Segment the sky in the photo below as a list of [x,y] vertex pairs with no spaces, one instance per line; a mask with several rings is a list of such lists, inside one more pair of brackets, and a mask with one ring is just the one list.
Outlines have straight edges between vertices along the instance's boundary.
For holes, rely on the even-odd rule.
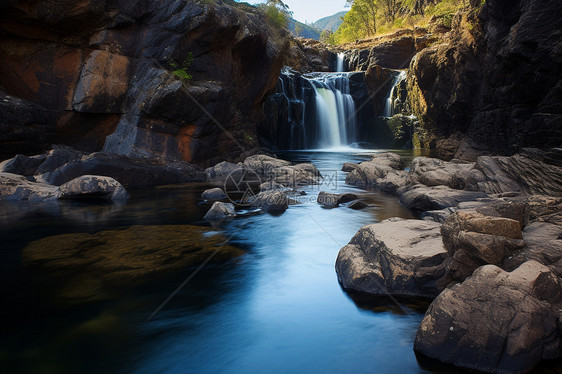
[[[345,8],[346,0],[284,0],[284,3],[289,6],[290,10],[294,12],[293,18],[304,23],[305,22],[312,23],[323,17],[330,16],[338,12],[345,10],[349,10],[349,8]],[[247,2],[252,4],[263,3],[265,0],[258,1],[256,0],[244,0]]]

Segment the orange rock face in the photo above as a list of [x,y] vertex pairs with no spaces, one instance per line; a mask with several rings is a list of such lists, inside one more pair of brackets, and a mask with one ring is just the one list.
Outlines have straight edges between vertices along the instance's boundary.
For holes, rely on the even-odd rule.
[[128,82],[129,60],[127,57],[100,50],[96,50],[89,55],[82,68],[81,75],[75,90],[72,102],[72,109],[79,112],[102,113],[121,113],[123,101],[128,88]]

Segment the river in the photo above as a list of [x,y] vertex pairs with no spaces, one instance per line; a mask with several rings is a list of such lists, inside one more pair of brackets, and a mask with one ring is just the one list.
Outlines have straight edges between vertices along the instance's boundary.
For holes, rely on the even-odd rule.
[[[370,207],[357,211],[344,207],[325,209],[315,202],[318,186],[307,186],[301,204],[292,206],[280,217],[250,211],[213,229],[229,238],[229,243],[245,250],[244,255],[228,262],[204,266],[150,322],[146,319],[194,271],[191,267],[165,277],[155,277],[139,287],[117,289],[110,297],[101,297],[94,288],[88,301],[69,302],[53,297],[59,286],[51,284],[52,271],[30,271],[21,262],[21,251],[30,242],[52,235],[126,228],[132,225],[209,225],[201,219],[209,207],[201,204],[200,194],[208,185],[198,184],[132,190],[129,202],[122,206],[74,202],[47,204],[2,204],[0,223],[3,304],[0,317],[3,336],[0,346],[0,357],[10,372],[57,373],[77,372],[88,373],[297,373],[425,373],[418,363],[412,348],[415,334],[428,303],[407,301],[396,306],[391,300],[353,300],[339,285],[334,267],[338,252],[362,226],[395,216],[407,218],[414,216],[393,197],[344,185],[345,174],[340,171],[343,163],[361,161],[368,156],[351,152],[295,151],[278,154],[283,158],[298,162],[313,162],[332,183],[319,188],[333,192],[355,192],[370,203]],[[403,156],[412,157],[412,151],[401,151]]]

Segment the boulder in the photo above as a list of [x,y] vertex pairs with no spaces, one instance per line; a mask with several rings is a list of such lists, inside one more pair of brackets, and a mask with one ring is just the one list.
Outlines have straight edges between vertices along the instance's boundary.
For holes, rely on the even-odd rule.
[[339,194],[338,204],[344,204],[349,202],[358,200],[358,196],[356,194],[350,193]]
[[418,353],[440,361],[458,366],[487,372],[508,373],[520,373],[529,372],[541,359],[554,359],[560,355],[561,331],[559,327],[561,295],[562,290],[559,278],[546,267],[534,261],[528,261],[510,273],[494,265],[483,266],[474,272],[473,276],[462,283],[445,290],[435,299],[429,308],[418,330],[413,349]]
[[289,199],[285,193],[279,190],[271,190],[269,191],[264,191],[255,196],[251,203],[252,207],[258,207],[262,209],[262,211],[272,213],[283,213],[288,207],[289,203]]
[[268,172],[270,178],[272,178],[277,183],[281,184],[286,187],[294,188],[307,185],[315,185],[320,183],[322,176],[313,164],[298,164],[293,166],[283,166],[272,169]]
[[334,208],[338,206],[339,204],[339,200],[340,196],[338,194],[334,194],[323,191],[321,191],[318,196],[317,198],[317,202],[324,207],[329,208]]
[[45,155],[31,156],[31,157],[20,154],[11,159],[4,161],[0,163],[0,172],[22,175],[23,176],[33,176],[40,165],[45,161],[46,157]]
[[418,157],[413,160],[408,177],[408,184],[414,185],[419,183],[428,186],[446,186],[455,189],[474,191],[478,191],[478,183],[486,180],[485,176],[480,170],[476,169],[474,163],[456,162],[446,162],[439,159],[423,157]]
[[[103,153],[94,153],[73,161],[69,162],[52,171],[44,174],[36,175],[36,180],[59,186],[82,175],[95,175],[112,177],[124,186],[131,187],[161,185],[202,181],[203,175],[195,166],[182,162],[170,163],[158,161],[135,159],[119,155]],[[40,169],[48,162],[48,158]]]
[[249,157],[245,159],[243,164],[245,168],[252,170],[259,175],[263,176],[270,175],[275,169],[288,166],[292,166],[290,162],[272,157],[267,155],[255,155]]
[[408,173],[403,170],[390,170],[383,178],[376,181],[374,185],[378,185],[378,188],[382,191],[391,193],[395,194],[398,190],[406,185]]
[[334,208],[342,204],[358,200],[358,196],[352,193],[336,194],[329,193],[325,191],[321,191],[317,198],[317,202],[323,206],[329,208]]
[[275,180],[270,180],[268,181],[263,183],[259,186],[259,190],[261,191],[276,190],[285,188],[286,187],[282,184],[274,181]]
[[79,160],[87,154],[67,147],[56,147],[46,153],[46,158],[42,164],[36,169],[35,175],[40,175],[53,172],[59,168],[71,162]]
[[486,197],[487,195],[482,192],[457,190],[444,186],[429,187],[421,185],[417,185],[401,195],[400,202],[406,207],[420,212],[434,210],[439,210],[451,207],[456,207],[460,203]]
[[17,200],[42,201],[55,200],[60,197],[60,193],[59,188],[48,184],[32,182],[20,175],[2,172],[0,175],[0,200]]
[[348,172],[352,172],[358,165],[355,163],[344,163],[344,165],[342,167],[341,171],[348,173]]
[[531,260],[536,261],[548,267],[562,279],[562,226],[544,222],[533,222],[526,227],[523,231],[523,238],[528,245],[505,259],[501,266],[505,270],[510,271],[515,269],[525,262]]
[[444,246],[452,257],[452,261],[447,267],[447,273],[452,279],[461,281],[472,274],[474,270],[483,265],[490,264],[499,265],[509,255],[522,248],[526,245],[521,233],[521,227],[518,221],[506,218],[486,216],[476,213],[461,211],[449,216],[441,228]]
[[346,177],[345,183],[363,187],[379,187],[382,185],[385,190],[391,191],[395,191],[406,183],[406,172],[402,170],[404,167],[404,160],[398,155],[391,152],[374,153],[369,161],[363,162],[357,165]]
[[98,176],[86,175],[74,179],[60,186],[61,199],[91,199],[114,200],[126,200],[130,198],[129,194],[121,184],[111,177],[104,177]]
[[203,200],[221,200],[226,198],[227,196],[224,191],[220,188],[213,188],[204,191],[201,196]]
[[204,217],[204,219],[213,220],[222,219],[226,217],[232,217],[236,215],[234,204],[219,202],[218,201],[213,203],[212,207],[209,210]]
[[349,244],[340,250],[336,263],[336,270],[340,283],[344,289],[377,295],[391,295],[433,297],[437,296],[445,286],[438,282],[444,276],[443,261],[449,256],[441,240],[440,225],[434,222],[393,218],[381,222],[363,227],[352,239]]
[[444,208],[446,209],[428,211],[424,212],[421,214],[421,218],[425,220],[431,220],[440,223],[444,223],[449,216],[455,212],[455,208]]
[[212,167],[210,167],[205,170],[206,178],[207,182],[214,182],[223,183],[226,178],[230,175],[234,176],[241,175],[244,169],[242,164],[236,164],[225,161],[219,163]]

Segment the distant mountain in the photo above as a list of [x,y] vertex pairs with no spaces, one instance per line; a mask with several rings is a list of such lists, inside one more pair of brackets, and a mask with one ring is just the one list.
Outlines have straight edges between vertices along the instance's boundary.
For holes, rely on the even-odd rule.
[[[317,29],[311,25],[307,25],[295,20],[291,18],[288,23],[288,28],[290,32],[294,35],[298,37],[302,37],[312,39],[319,40],[321,31]],[[296,31],[299,31],[298,35]]]
[[325,30],[329,30],[334,32],[338,29],[342,22],[342,19],[348,11],[341,11],[331,16],[325,17],[320,19],[312,24],[312,26],[321,31]]

